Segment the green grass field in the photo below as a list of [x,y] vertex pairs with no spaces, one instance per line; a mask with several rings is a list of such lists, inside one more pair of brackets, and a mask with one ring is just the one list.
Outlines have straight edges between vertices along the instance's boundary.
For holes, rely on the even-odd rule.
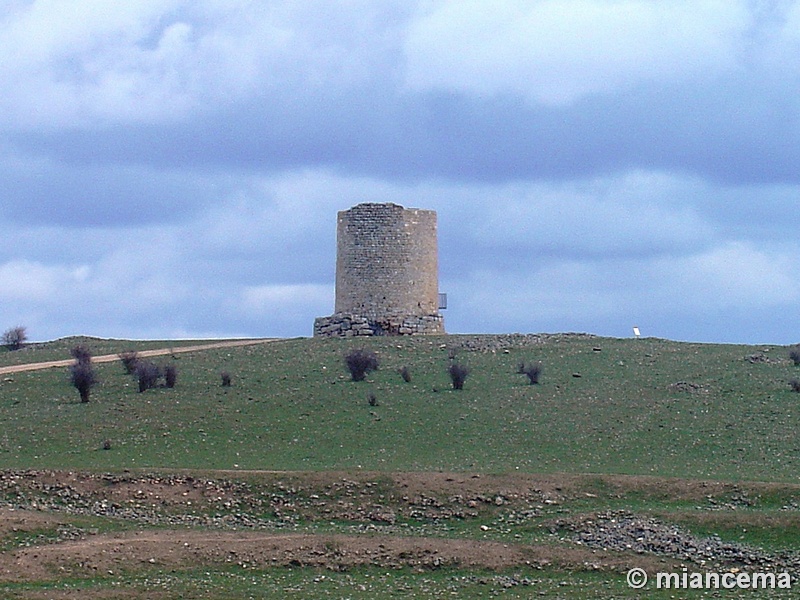
[[[580,477],[559,503],[537,505],[535,517],[508,525],[512,509],[487,505],[477,517],[445,522],[408,519],[401,535],[554,545],[551,530],[556,519],[595,515],[601,511],[626,511],[663,520],[699,536],[714,536],[776,553],[796,552],[800,518],[800,396],[787,383],[800,374],[784,347],[676,343],[658,339],[619,339],[563,334],[539,336],[454,336],[357,340],[292,339],[251,346],[201,351],[152,359],[178,366],[178,386],[140,392],[119,361],[95,366],[100,380],[88,404],[81,404],[64,368],[0,376],[0,469],[70,469],[117,473],[212,472],[222,469],[231,481],[254,481],[252,471],[341,472],[369,478],[381,487],[381,473],[548,474]],[[336,598],[451,597],[638,598],[619,574],[557,565],[507,572],[451,567],[427,571],[358,567],[339,572],[309,568],[246,568],[200,565],[195,569],[164,570],[146,565],[129,573],[0,584],[2,598],[81,597],[75,588],[105,598],[124,588],[133,597],[157,589],[163,598]],[[76,340],[66,339],[14,352],[0,351],[0,366],[66,358]],[[344,353],[357,346],[372,349],[379,355],[380,367],[363,382],[352,382],[344,366]],[[307,516],[294,524],[296,530],[319,534],[352,534],[355,524],[344,517],[330,522]],[[81,339],[96,355],[169,346],[173,343]],[[71,516],[71,526],[101,533],[140,528],[116,519]],[[446,369],[453,356],[471,369],[463,391],[452,390]],[[520,361],[542,361],[541,384],[532,386],[516,369]],[[19,535],[0,537],[0,552],[24,547],[31,539]],[[613,476],[645,476],[661,483],[651,486],[616,481]],[[725,493],[695,494],[707,482],[725,482]],[[401,492],[387,488],[375,503],[401,502]],[[693,488],[693,493],[666,492],[663,479]],[[233,387],[221,387],[220,371],[232,373]],[[45,528],[38,543],[51,543],[59,536]],[[297,494],[303,499],[324,493],[312,486]],[[648,589],[648,598],[685,597]],[[759,597],[753,594],[685,596],[690,597]],[[404,382],[398,370],[408,366],[412,381]]]
[[[797,481],[800,476],[800,395],[791,391],[787,382],[800,373],[789,359],[787,348],[684,344],[655,339],[615,339],[565,335],[543,340],[541,344],[490,351],[459,350],[458,358],[472,369],[463,391],[451,390],[446,370],[449,348],[482,343],[480,336],[352,341],[295,339],[248,347],[205,351],[155,361],[176,364],[180,374],[176,389],[157,389],[141,394],[118,362],[96,366],[101,383],[88,404],[81,404],[65,369],[13,374],[0,383],[0,466],[19,468],[130,468],[135,467],[308,470],[355,469],[610,473],[735,480]],[[382,366],[364,382],[351,382],[343,364],[343,352],[357,345],[375,349]],[[532,386],[515,370],[520,360],[541,360],[544,366],[540,385]],[[97,354],[131,347],[130,343],[98,342]],[[234,377],[233,387],[221,388],[219,372],[227,369]],[[69,357],[63,349],[58,352],[39,351],[30,356]],[[21,353],[0,353],[0,365],[18,359]],[[405,383],[396,370],[408,365],[413,381]],[[368,406],[368,393],[374,392],[379,406]],[[112,450],[100,450],[107,439],[112,442]],[[747,361],[755,354],[764,362]]]

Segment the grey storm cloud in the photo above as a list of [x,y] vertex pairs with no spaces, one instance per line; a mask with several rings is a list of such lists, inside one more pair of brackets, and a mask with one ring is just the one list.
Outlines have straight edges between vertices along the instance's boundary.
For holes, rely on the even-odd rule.
[[651,89],[618,97],[603,97],[562,107],[532,106],[519,97],[476,98],[453,92],[425,92],[409,97],[397,89],[394,94],[355,88],[345,97],[315,97],[299,105],[283,98],[252,101],[182,123],[124,126],[77,131],[27,132],[9,136],[12,144],[22,152],[51,157],[66,165],[132,163],[156,167],[241,169],[272,172],[307,167],[335,169],[393,179],[436,178],[473,182],[587,177],[633,169],[667,170],[708,177],[726,183],[798,183],[797,160],[800,116],[797,106],[782,107],[748,90],[758,82],[740,81],[732,90],[710,86],[688,90]]
[[[641,168],[684,171],[731,182],[796,182],[798,104],[790,100],[800,74],[795,61],[787,60],[798,47],[796,6],[786,3],[783,19],[767,19],[735,2],[699,2],[689,12],[683,3],[625,3],[627,14],[615,2],[506,2],[508,15],[484,2],[446,4],[424,16],[385,5],[383,10],[356,5],[351,11],[318,3],[305,10],[246,10],[254,23],[240,16],[213,30],[213,11],[174,12],[172,25],[151,15],[150,29],[103,61],[92,44],[83,44],[75,58],[84,76],[75,75],[66,100],[77,106],[50,119],[70,118],[63,126],[10,128],[10,142],[23,151],[50,156],[64,162],[132,162],[174,166],[199,165],[274,170],[308,167],[331,168],[399,179],[426,177],[479,181],[538,178],[570,178]],[[85,71],[107,67],[106,78],[95,82]],[[133,64],[125,71],[110,60],[120,54]],[[205,18],[196,24],[176,20],[194,12]],[[584,29],[597,29],[594,44],[583,39]],[[115,91],[121,82],[149,89]],[[677,33],[656,35],[659,25],[670,26]],[[225,46],[224,35],[241,37]],[[379,20],[386,11],[396,19]]]
[[[439,211],[441,287],[452,296],[445,322],[451,331],[576,330],[626,336],[635,321],[647,334],[716,341],[793,341],[800,272],[794,259],[799,250],[793,228],[798,196],[800,2],[712,0],[666,2],[587,0],[420,2],[277,2],[95,1],[71,5],[40,0],[12,2],[0,22],[0,42],[18,50],[0,57],[0,220],[8,234],[0,242],[0,310],[13,324],[24,321],[41,338],[80,332],[123,336],[308,335],[313,318],[332,310],[335,212],[363,201],[390,201]],[[96,302],[92,314],[58,305],[88,290]]]

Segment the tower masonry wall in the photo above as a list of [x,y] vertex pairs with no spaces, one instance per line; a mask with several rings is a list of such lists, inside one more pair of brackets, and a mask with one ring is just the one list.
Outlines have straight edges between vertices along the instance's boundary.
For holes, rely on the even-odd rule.
[[438,272],[437,219],[435,211],[403,207],[389,203],[382,204],[366,203],[338,213],[335,306],[335,315],[315,320],[315,335],[351,335],[444,333],[443,320],[438,311]]

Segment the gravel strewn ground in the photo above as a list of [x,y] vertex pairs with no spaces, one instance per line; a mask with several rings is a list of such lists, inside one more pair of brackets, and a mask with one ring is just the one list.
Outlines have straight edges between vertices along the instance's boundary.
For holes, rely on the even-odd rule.
[[756,568],[767,571],[788,571],[796,574],[800,573],[800,553],[771,554],[742,544],[724,542],[718,537],[699,537],[691,534],[674,525],[666,524],[652,518],[639,516],[631,513],[613,511],[601,513],[589,518],[559,520],[553,530],[569,532],[565,539],[597,549],[619,551],[629,551],[666,556],[708,567],[719,567],[742,566],[752,570]]

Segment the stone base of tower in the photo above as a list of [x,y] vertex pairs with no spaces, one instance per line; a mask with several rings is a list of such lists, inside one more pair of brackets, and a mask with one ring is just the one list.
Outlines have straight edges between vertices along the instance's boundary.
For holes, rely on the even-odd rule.
[[313,337],[361,337],[389,335],[432,335],[445,334],[443,316],[439,314],[419,316],[392,317],[381,320],[373,320],[361,315],[342,313],[337,313],[331,316],[315,318]]

